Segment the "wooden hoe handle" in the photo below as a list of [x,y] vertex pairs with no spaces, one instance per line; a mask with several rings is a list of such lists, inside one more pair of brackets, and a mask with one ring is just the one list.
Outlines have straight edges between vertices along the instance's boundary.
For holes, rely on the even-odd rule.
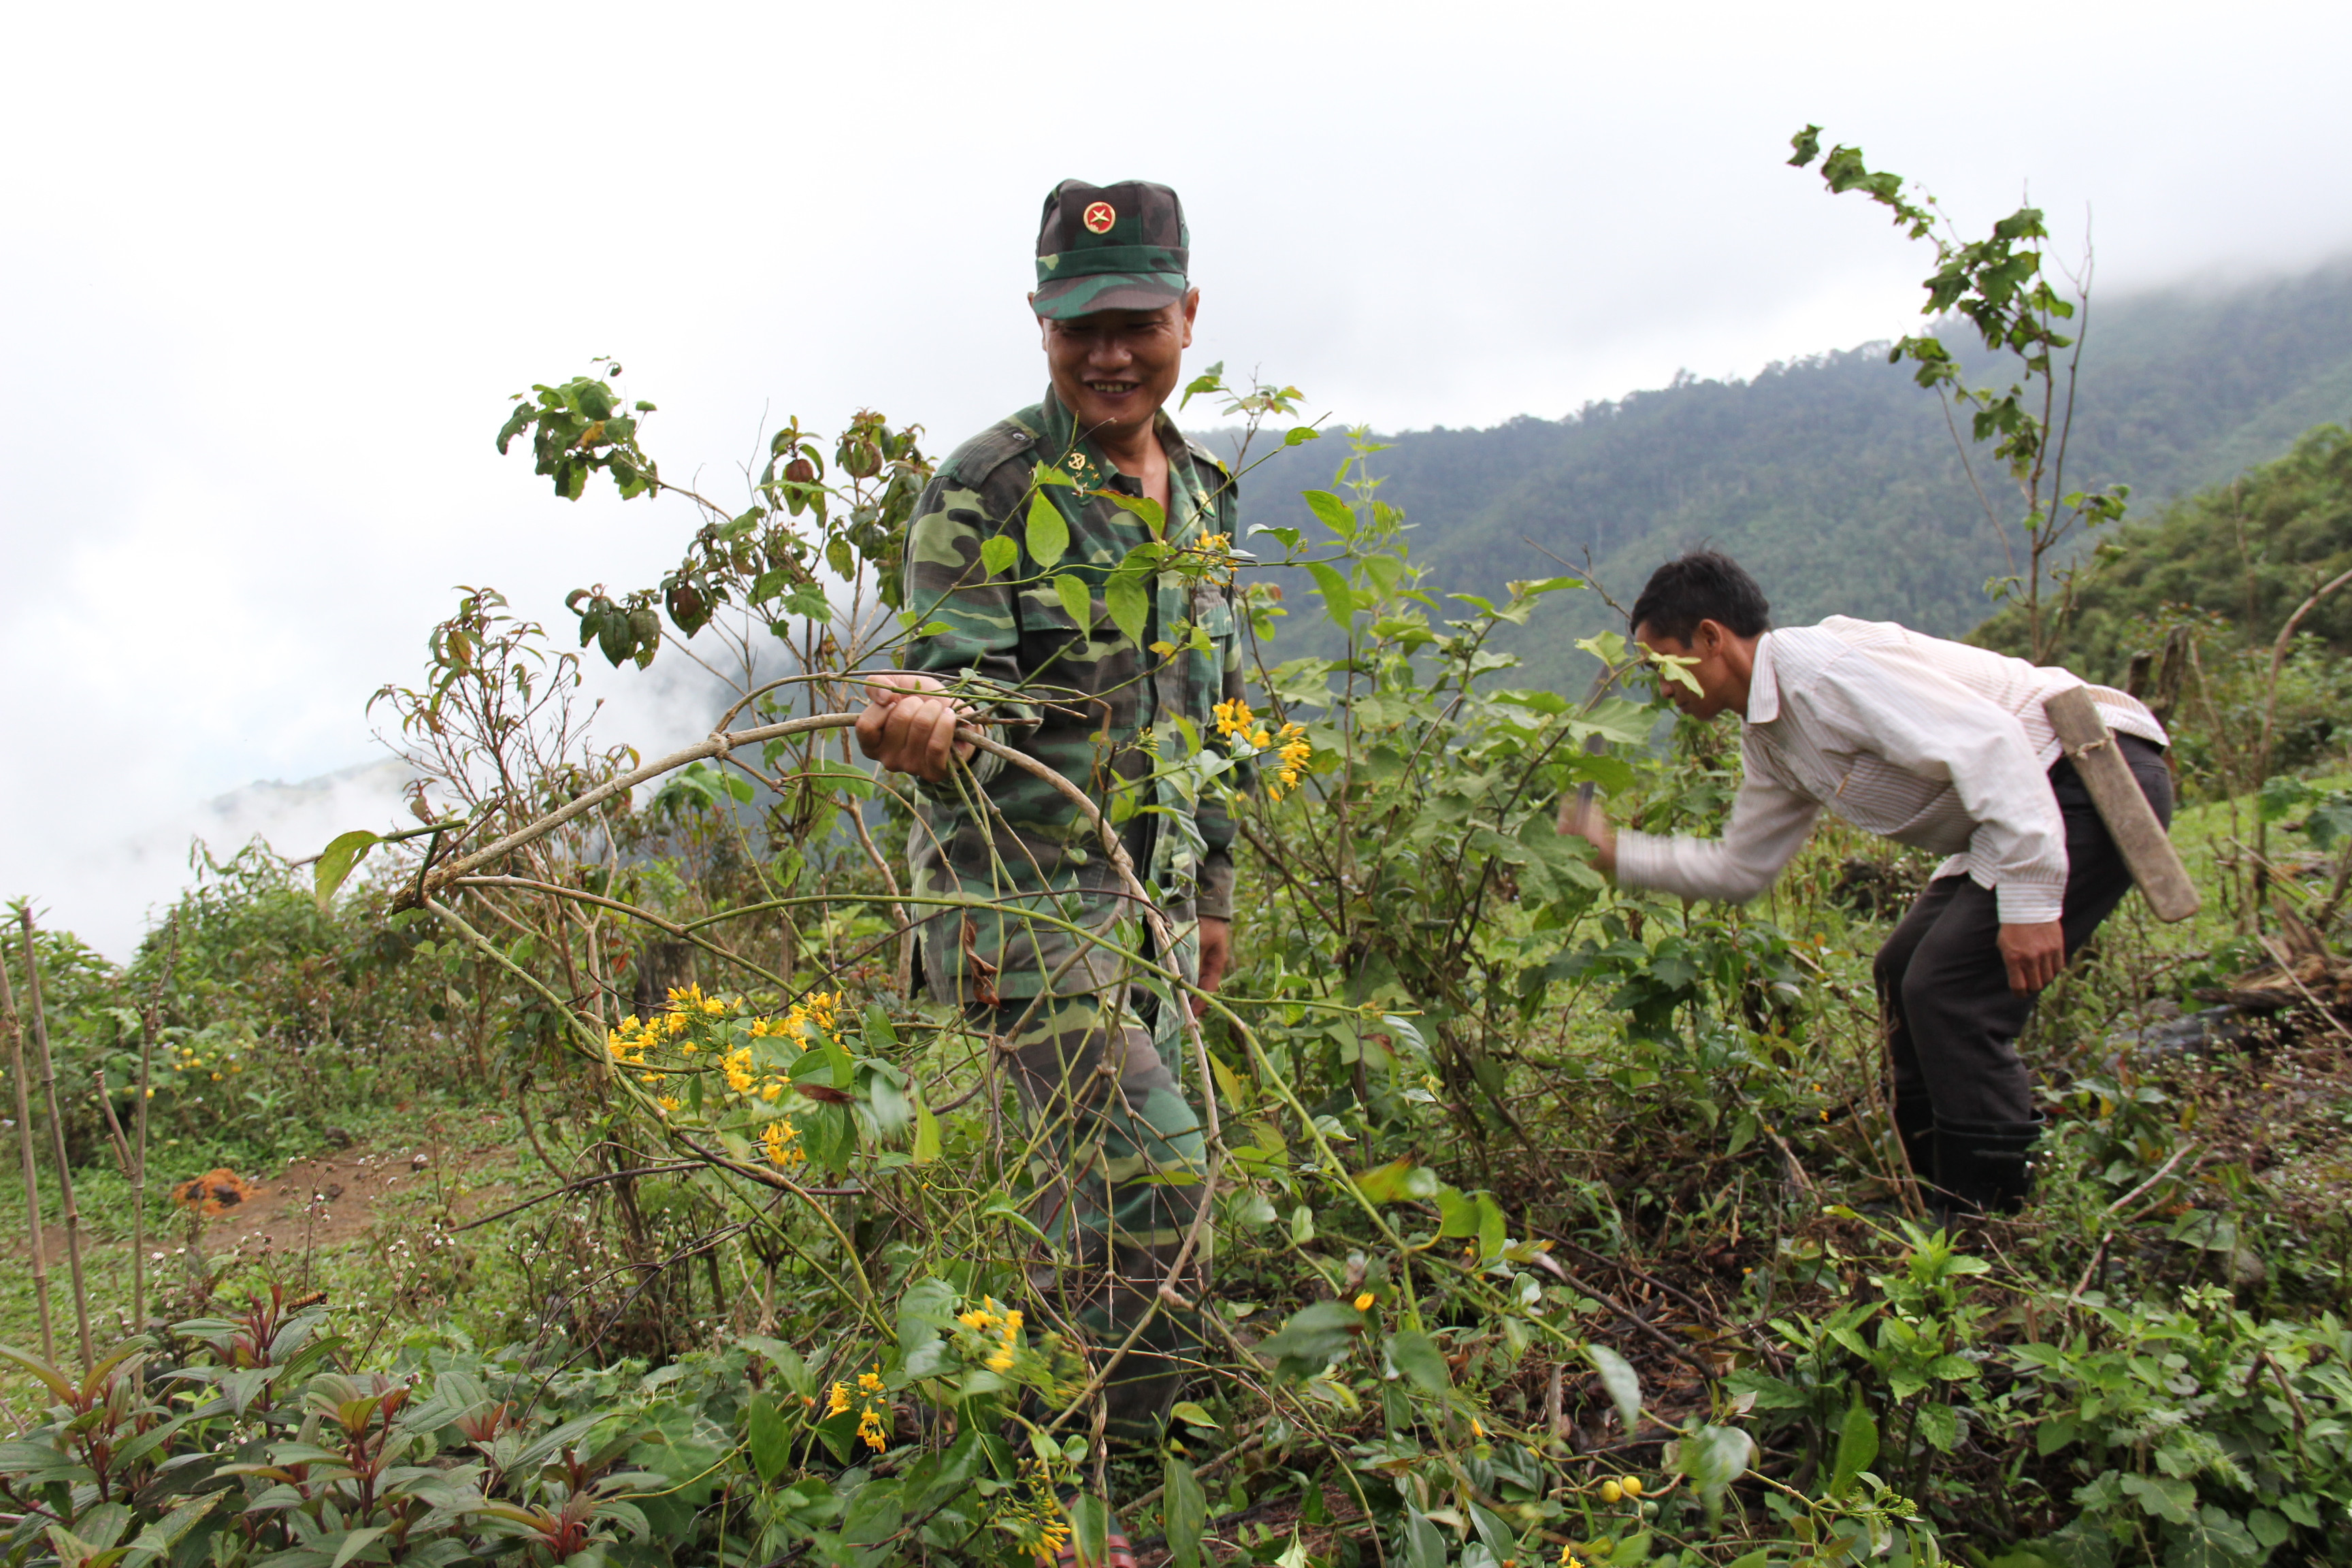
[[2066,755],[2071,759],[2141,891],[2160,921],[2178,921],[2196,913],[2200,904],[2200,895],[2105,726],[2086,687],[2075,687],[2052,696],[2042,705]]

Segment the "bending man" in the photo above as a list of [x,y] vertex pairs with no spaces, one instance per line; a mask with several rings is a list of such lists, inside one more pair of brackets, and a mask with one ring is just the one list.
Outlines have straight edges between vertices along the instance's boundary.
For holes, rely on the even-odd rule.
[[[1684,661],[1698,689],[1661,676],[1674,702],[1697,720],[1734,711],[1742,718],[1745,778],[1720,840],[1614,832],[1595,810],[1572,824],[1622,885],[1740,902],[1762,893],[1797,852],[1823,807],[1870,832],[1949,857],[1876,955],[1874,972],[1892,1057],[1895,1120],[1910,1163],[1946,1213],[2013,1212],[2031,1196],[2031,1152],[2043,1125],[2017,1043],[2037,997],[2131,887],[2129,870],[2042,710],[2046,697],[2085,683],[2071,673],[1883,624],[1833,616],[1814,626],[1771,629],[1766,598],[1747,572],[1722,554],[1697,551],[1668,563],[1651,576],[1630,617],[1635,639],[1652,653]],[[2173,800],[2164,730],[2144,706],[2119,690],[2088,688],[2157,817],[2168,823]]]

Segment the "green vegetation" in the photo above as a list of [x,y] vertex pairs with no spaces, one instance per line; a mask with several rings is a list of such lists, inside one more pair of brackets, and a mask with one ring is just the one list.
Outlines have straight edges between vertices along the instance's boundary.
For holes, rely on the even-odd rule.
[[[1968,479],[1942,411],[1877,344],[1770,367],[1745,382],[1678,376],[1671,385],[1591,405],[1559,420],[1524,418],[1485,430],[1433,429],[1385,436],[1386,495],[1414,521],[1413,551],[1437,589],[1480,592],[1500,582],[1582,568],[1588,549],[1600,582],[1626,602],[1658,559],[1701,542],[1730,552],[1758,574],[1784,625],[1842,613],[1892,619],[1939,636],[1962,636],[1995,609],[1985,584],[2014,571]],[[2352,272],[2336,268],[2284,282],[2097,299],[2075,325],[2084,344],[2068,488],[2131,484],[2131,521],[2286,453],[2304,431],[2323,423],[2352,424]],[[1277,455],[1243,487],[1245,519],[1253,526],[1301,521],[1296,493],[1327,479],[1329,464],[1309,448]],[[1514,639],[1532,679],[1566,688],[1573,682],[1573,638],[1612,624],[1598,602],[1567,611],[1569,637]],[[1943,333],[1967,380],[1987,384],[2002,371],[1972,334]],[[1294,596],[1311,586],[1296,577],[1282,579]]]
[[[205,874],[121,969],[52,932],[34,941],[52,1074],[6,1064],[46,1141],[51,1082],[80,1215],[81,1268],[47,1246],[48,1346],[28,1268],[0,1287],[0,1555],[9,1568],[1013,1563],[1066,1541],[1097,1556],[1114,1510],[1150,1561],[1472,1568],[1970,1563],[2022,1568],[2326,1563],[2352,1524],[2352,1079],[2340,960],[2352,834],[2342,740],[2315,717],[2352,679],[2326,635],[2272,661],[2273,628],[2210,605],[2176,714],[2190,790],[2174,832],[2208,908],[2176,928],[2129,904],[2045,997],[2026,1045],[2052,1123],[2038,1205],[2017,1221],[1932,1231],[1887,1120],[1869,956],[1926,869],[1917,857],[1828,827],[1756,907],[1730,910],[1611,889],[1554,812],[1583,783],[1654,831],[1712,823],[1738,783],[1734,738],[1608,689],[1630,663],[1585,581],[1543,572],[1477,595],[1411,556],[1391,447],[1291,425],[1273,449],[1338,466],[1260,540],[1302,591],[1244,597],[1265,662],[1221,733],[1164,737],[1150,779],[1088,819],[1118,884],[1143,896],[1116,827],[1166,790],[1213,792],[1259,753],[1278,786],[1231,799],[1246,847],[1234,972],[1184,1038],[1184,1075],[1207,1120],[1206,1289],[1156,1296],[1205,1346],[1166,1432],[1137,1447],[1108,1443],[1097,1396],[1118,1351],[1076,1323],[1088,1264],[1052,1238],[1047,1181],[992,1041],[908,988],[904,930],[940,900],[904,884],[905,799],[848,745],[859,680],[926,624],[894,591],[906,518],[929,466],[914,430],[864,413],[835,440],[788,424],[733,504],[670,487],[604,371],[534,389],[507,426],[563,499],[596,483],[698,512],[678,568],[654,586],[581,592],[558,639],[475,587],[433,633],[425,679],[377,693],[424,778],[410,831],[347,834],[308,869],[250,850]],[[739,684],[724,737],[650,760],[589,729],[577,660],[646,667],[684,640]],[[1228,541],[1182,536],[1139,501],[1147,539],[1105,570],[1104,635],[1183,647],[1195,628],[1150,617],[1237,569]],[[2245,1032],[2158,1049],[2142,1033],[2203,1005],[2288,940],[2297,984]],[[2277,537],[2305,539],[2341,437],[2319,437],[2248,483]],[[1177,993],[1148,896],[1095,940],[1105,963]],[[1294,416],[1291,389],[1226,390],[1214,372],[1193,384],[1255,436]],[[2126,615],[2119,571],[2088,590],[2074,636]],[[1060,583],[1050,504],[1024,519],[1027,555]],[[1538,679],[1510,647],[1574,645],[1566,679]],[[22,940],[8,1046],[36,1035]],[[54,1239],[61,1173],[35,1141]]]
[[[2352,432],[2330,424],[2306,431],[2285,456],[2166,506],[2146,523],[2128,525],[2103,542],[2102,558],[2084,578],[2077,608],[2055,651],[2055,658],[2094,679],[2122,681],[2133,654],[2158,647],[2169,625],[2191,621],[2209,632],[2225,626],[2234,640],[2266,647],[2305,599],[2352,563]],[[2352,651],[2352,604],[2335,596],[2315,605],[2298,628],[2333,655]],[[2006,609],[1986,622],[1974,639],[2006,651],[2024,652],[2021,613]]]

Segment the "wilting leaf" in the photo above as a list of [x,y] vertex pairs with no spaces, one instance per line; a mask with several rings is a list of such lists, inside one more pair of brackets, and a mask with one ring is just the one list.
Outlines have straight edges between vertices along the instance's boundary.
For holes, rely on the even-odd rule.
[[329,844],[317,861],[313,876],[318,903],[324,909],[352,872],[375,844],[381,841],[379,835],[366,830],[354,830],[339,836]]

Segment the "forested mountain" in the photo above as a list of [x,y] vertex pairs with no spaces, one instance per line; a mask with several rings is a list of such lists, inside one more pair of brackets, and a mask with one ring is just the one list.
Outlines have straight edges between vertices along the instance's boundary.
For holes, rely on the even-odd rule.
[[[2007,570],[2001,542],[1975,496],[1937,401],[1870,344],[1769,368],[1747,382],[1688,378],[1552,419],[1525,417],[1491,429],[1402,432],[1375,463],[1390,480],[1381,492],[1415,524],[1414,549],[1441,589],[1492,590],[1507,580],[1559,572],[1538,546],[1579,563],[1589,548],[1602,584],[1627,600],[1657,561],[1693,543],[1710,542],[1740,557],[1760,578],[1785,624],[1840,612],[1892,618],[1942,635],[1960,635],[1987,616],[1986,579]],[[2352,263],[2294,278],[2093,300],[2067,485],[2130,482],[2135,519],[2153,516],[2168,499],[2216,483],[2286,451],[2302,432],[2322,422],[2352,420]],[[1244,493],[1247,523],[1307,522],[1297,490],[1328,483],[1341,444],[1330,438],[1283,454],[1252,472]],[[1573,668],[1569,636],[1601,625],[1605,611],[1580,595],[1519,639],[1532,675],[1553,678]],[[1977,472],[2006,523],[2015,510],[1999,487],[1997,467],[1975,454]],[[2008,372],[1979,352],[1967,355],[1973,382]]]
[[[2152,648],[2167,619],[2189,610],[2222,617],[2252,641],[2266,646],[2315,588],[2352,566],[2352,431],[2326,424],[2306,433],[2286,455],[2173,501],[2147,521],[2124,526],[2109,536],[2109,557],[2086,577],[2073,615],[2061,626],[2056,658],[2095,679],[2115,679],[2135,651]],[[2339,655],[2352,653],[2352,595],[2339,592],[2316,604],[2298,626]],[[2013,607],[1994,616],[1972,635],[1988,646],[2021,653],[2027,641],[2023,616]]]

